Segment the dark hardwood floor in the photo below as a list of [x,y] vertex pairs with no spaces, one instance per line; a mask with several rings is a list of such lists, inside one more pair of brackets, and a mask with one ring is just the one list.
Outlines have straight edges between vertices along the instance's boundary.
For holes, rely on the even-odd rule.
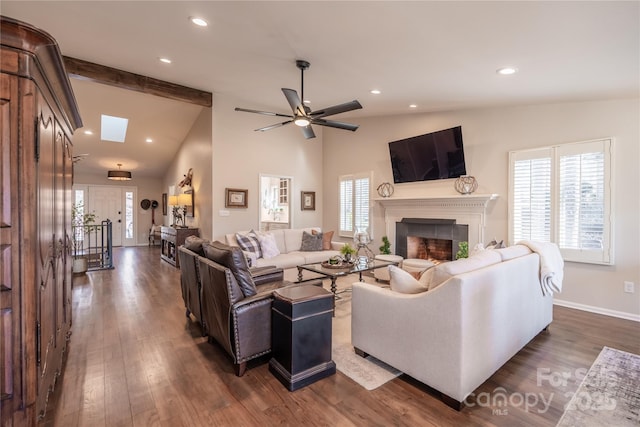
[[640,327],[639,323],[558,307],[554,311],[554,321],[548,331],[541,333],[479,388],[467,407],[458,413],[442,403],[435,392],[404,375],[372,391],[367,391],[340,372],[291,394],[268,371],[267,358],[252,364],[241,379],[233,374],[232,364],[222,349],[202,338],[199,326],[186,318],[179,283],[179,270],[160,260],[159,247],[115,248],[115,270],[90,273],[74,277],[72,335],[64,370],[50,399],[43,426],[260,426],[283,425],[374,426],[554,426],[587,370],[604,346],[640,354]]

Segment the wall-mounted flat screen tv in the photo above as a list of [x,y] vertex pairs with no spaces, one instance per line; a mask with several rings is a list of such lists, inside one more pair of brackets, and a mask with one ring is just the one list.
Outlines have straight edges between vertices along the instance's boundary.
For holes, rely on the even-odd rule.
[[389,149],[394,183],[402,183],[453,178],[466,175],[466,171],[463,147],[463,142],[461,126],[438,131],[396,141],[389,142]]

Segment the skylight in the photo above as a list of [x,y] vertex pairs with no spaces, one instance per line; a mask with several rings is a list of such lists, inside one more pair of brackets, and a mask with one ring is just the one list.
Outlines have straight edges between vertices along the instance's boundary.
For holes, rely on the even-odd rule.
[[128,119],[124,118],[116,117],[102,114],[101,117],[101,140],[115,142],[124,143],[128,124]]

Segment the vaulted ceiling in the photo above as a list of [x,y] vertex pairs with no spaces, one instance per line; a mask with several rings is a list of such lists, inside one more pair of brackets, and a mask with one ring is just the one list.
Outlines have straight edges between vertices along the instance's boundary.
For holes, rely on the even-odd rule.
[[[287,87],[299,90],[300,76],[294,60],[305,59],[312,63],[305,75],[305,97],[310,100],[312,110],[358,98],[364,108],[345,115],[356,124],[358,117],[405,114],[495,106],[575,101],[639,96],[640,84],[640,2],[589,1],[585,2],[381,1],[300,1],[296,2],[246,1],[97,1],[2,1],[1,14],[27,22],[48,31],[58,42],[64,55],[187,86],[237,99],[240,106],[288,113],[288,106],[280,88]],[[100,113],[130,116],[131,132],[125,144],[114,149],[114,145],[78,134],[75,153],[90,153],[93,160],[80,162],[79,169],[114,168],[117,161],[130,162],[140,176],[161,176],[202,107],[75,80],[73,84],[86,128],[95,127],[94,120]],[[519,71],[511,76],[498,75],[497,68],[514,65]],[[194,26],[187,18],[195,16],[203,17],[209,25],[203,28]],[[171,64],[159,62],[160,57],[170,58]],[[374,88],[382,91],[378,96],[369,92]],[[155,138],[153,143],[143,142],[148,137]],[[247,115],[247,126],[251,126],[251,115]]]

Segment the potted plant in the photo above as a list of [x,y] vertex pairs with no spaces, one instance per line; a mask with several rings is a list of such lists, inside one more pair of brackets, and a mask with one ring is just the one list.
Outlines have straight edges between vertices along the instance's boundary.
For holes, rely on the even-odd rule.
[[382,244],[379,248],[380,254],[389,255],[391,254],[390,246],[390,242],[387,236],[383,236],[382,239]]
[[463,241],[458,243],[458,244],[459,249],[455,256],[456,260],[459,259],[464,258],[468,258],[468,243],[467,241]]
[[349,243],[345,243],[341,248],[340,251],[343,256],[344,256],[344,260],[347,262],[351,262],[351,258],[356,252],[356,251]]
[[86,212],[84,208],[83,202],[78,202],[72,206],[72,233],[71,231],[73,250],[73,273],[85,273],[88,269],[88,260],[82,253],[84,242],[84,238],[91,231],[95,229],[91,225],[96,221],[96,216],[94,213]]

